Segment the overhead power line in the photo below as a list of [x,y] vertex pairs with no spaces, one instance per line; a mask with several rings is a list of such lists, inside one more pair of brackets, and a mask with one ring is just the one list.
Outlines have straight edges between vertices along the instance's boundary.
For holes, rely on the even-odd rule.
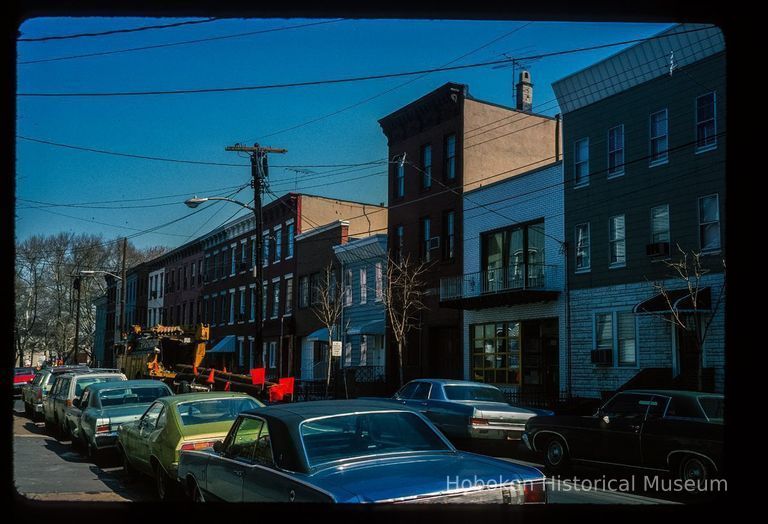
[[204,20],[199,20],[180,22],[169,24],[145,26],[134,28],[114,30],[94,33],[84,33],[68,35],[31,38],[20,38],[16,41],[25,42],[39,42],[89,37],[96,37],[117,34],[137,32],[149,30],[172,28],[182,26],[206,23],[218,20],[218,18],[209,18]]
[[109,55],[170,47],[236,38],[259,34],[290,30],[339,22],[346,19],[331,20],[263,30],[246,32],[234,34],[168,43],[115,50],[90,53],[24,61],[18,62],[21,65],[50,62]]
[[[108,97],[131,96],[150,96],[236,92],[288,88],[347,83],[427,74],[448,71],[477,68],[505,63],[509,63],[511,59],[505,59],[462,65],[435,68],[413,71],[321,80],[233,87],[144,91],[105,92],[41,93],[18,93],[17,96],[26,97]],[[587,47],[559,51],[521,57],[517,57],[518,60],[530,60],[576,53],[643,42],[711,29],[706,27],[649,37]]]

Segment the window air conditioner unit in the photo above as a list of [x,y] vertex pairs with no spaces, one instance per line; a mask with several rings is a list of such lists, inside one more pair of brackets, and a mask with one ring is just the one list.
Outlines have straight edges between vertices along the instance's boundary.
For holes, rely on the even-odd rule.
[[593,364],[604,365],[612,365],[612,356],[613,352],[612,349],[595,349],[591,351],[591,361]]
[[430,250],[439,249],[440,245],[440,238],[441,237],[437,236],[429,239],[429,248]]
[[648,256],[664,256],[669,255],[669,242],[658,242],[646,245],[646,252]]

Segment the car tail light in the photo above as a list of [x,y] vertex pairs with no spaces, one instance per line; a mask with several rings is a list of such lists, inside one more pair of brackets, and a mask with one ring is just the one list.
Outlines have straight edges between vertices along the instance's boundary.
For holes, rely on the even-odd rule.
[[97,419],[96,424],[96,433],[105,433],[110,431],[110,422],[108,418],[104,418],[100,419]]
[[212,440],[213,441],[191,442],[187,443],[183,443],[180,449],[185,451],[200,450],[209,448],[213,447],[216,441]]
[[471,424],[474,425],[489,425],[489,421],[488,419],[478,418],[472,418],[471,420]]
[[524,503],[546,503],[546,490],[544,481],[528,483],[524,483]]

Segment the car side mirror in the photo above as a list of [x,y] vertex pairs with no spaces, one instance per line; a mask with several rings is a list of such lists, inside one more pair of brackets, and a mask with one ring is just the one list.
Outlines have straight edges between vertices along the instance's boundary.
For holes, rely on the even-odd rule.
[[608,424],[610,423],[610,419],[608,415],[602,415],[602,413],[601,412],[602,417],[601,419],[604,424]]
[[218,440],[214,442],[213,449],[216,453],[221,453],[223,449],[223,442],[220,440]]

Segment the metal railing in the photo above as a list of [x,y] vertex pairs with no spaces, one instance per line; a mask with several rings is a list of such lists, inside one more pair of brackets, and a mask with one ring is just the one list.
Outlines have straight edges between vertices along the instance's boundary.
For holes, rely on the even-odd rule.
[[560,266],[540,264],[522,264],[513,266],[466,274],[454,277],[442,278],[440,282],[440,300],[445,300],[474,297],[514,290],[536,289],[538,290],[555,289],[555,282],[556,270]]
[[357,383],[362,383],[385,382],[385,366],[365,366],[347,366],[343,368],[343,372],[347,374],[347,381],[352,380]]

